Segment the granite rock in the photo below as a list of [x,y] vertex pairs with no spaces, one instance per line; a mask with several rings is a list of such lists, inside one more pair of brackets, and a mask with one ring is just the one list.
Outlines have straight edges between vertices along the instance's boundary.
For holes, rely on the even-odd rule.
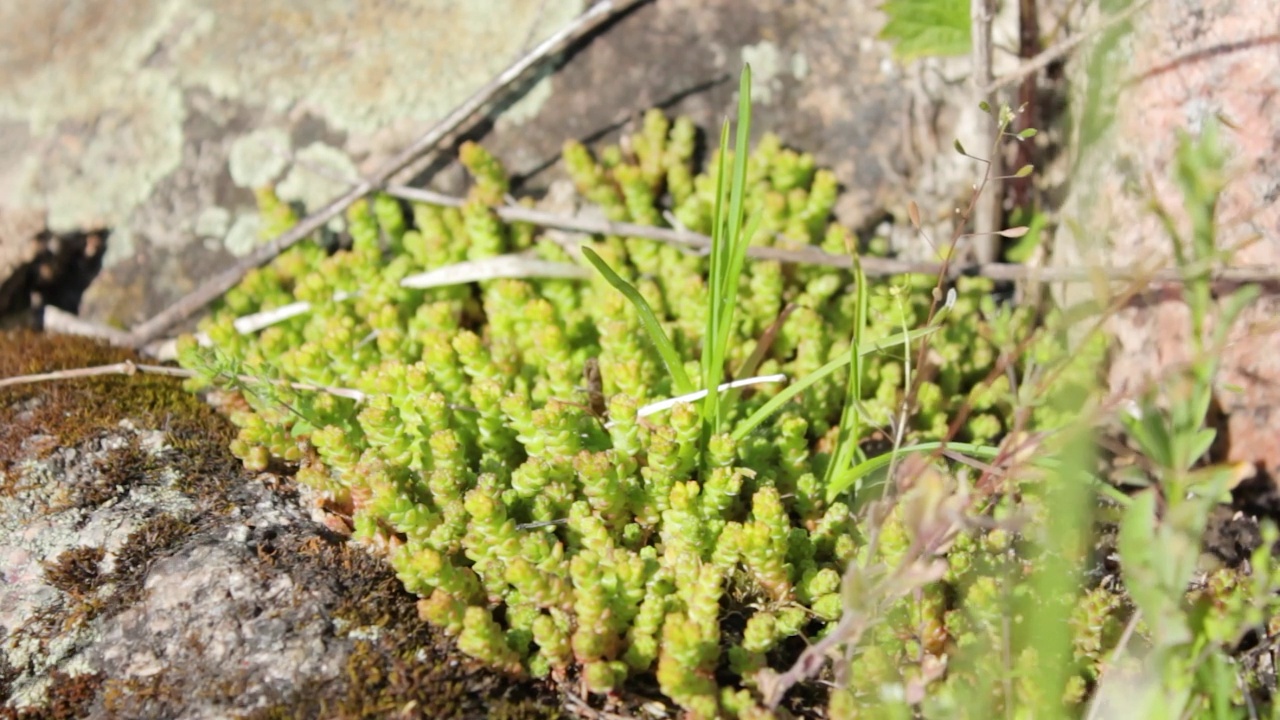
[[[1221,249],[1235,248],[1231,264],[1280,268],[1280,57],[1280,6],[1266,0],[1155,0],[1134,19],[1134,33],[1112,49],[1103,66],[1110,78],[1087,77],[1083,62],[1078,69],[1079,86],[1109,82],[1117,94],[1105,102],[1112,121],[1096,143],[1083,148],[1066,213],[1078,222],[1065,224],[1055,239],[1055,261],[1064,265],[1094,264],[1106,267],[1173,267],[1173,243],[1149,205],[1153,200],[1169,211],[1184,235],[1189,223],[1174,173],[1180,133],[1196,138],[1209,123],[1216,123],[1229,158],[1225,188],[1216,209],[1216,240]],[[1275,325],[1280,299],[1270,291],[1241,314],[1221,355],[1216,400],[1225,416],[1226,460],[1259,463],[1266,472],[1280,470],[1280,338]],[[1192,359],[1188,308],[1178,292],[1151,294],[1116,313],[1107,326],[1118,342],[1108,375],[1114,393],[1131,396],[1153,386]],[[1076,286],[1063,292],[1067,302],[1098,298],[1098,286]]]
[[[531,46],[586,8],[587,2],[326,0],[301,6],[285,1],[140,0],[123,5],[102,0],[65,0],[54,3],[6,3],[0,10],[0,191],[0,207],[41,214],[51,232],[110,230],[102,272],[82,299],[82,316],[129,327],[163,308],[257,242],[252,187],[280,181],[286,197],[314,205],[341,191],[348,180],[395,152]],[[756,129],[770,129],[835,170],[845,190],[837,210],[846,223],[867,231],[888,217],[904,217],[908,196],[946,222],[978,170],[948,149],[959,124],[954,104],[971,102],[963,88],[963,64],[900,66],[876,35],[882,22],[875,0],[819,0],[802,4],[776,0],[665,0],[644,3],[521,84],[475,132],[520,177],[519,191],[540,194],[560,175],[554,163],[564,139],[609,139],[651,105],[663,106],[714,130],[733,105],[737,73],[747,60],[755,67]],[[439,189],[458,190],[460,172],[448,152],[424,165]],[[929,251],[913,238],[906,250]]]

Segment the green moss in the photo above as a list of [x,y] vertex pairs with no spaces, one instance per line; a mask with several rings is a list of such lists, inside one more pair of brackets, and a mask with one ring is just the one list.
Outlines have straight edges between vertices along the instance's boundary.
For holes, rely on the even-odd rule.
[[[214,443],[229,441],[229,428],[224,419],[199,398],[184,392],[181,383],[171,378],[140,374],[132,376],[110,375],[13,386],[0,389],[0,469],[7,469],[19,458],[38,459],[57,447],[75,447],[88,439],[116,429],[122,420],[130,420],[141,426],[168,428],[169,435],[183,438],[202,437]],[[0,333],[0,377],[11,377],[119,363],[127,360],[144,362],[134,353],[83,338],[19,330]]]
[[450,718],[499,717],[526,720],[558,718],[558,700],[544,684],[518,680],[496,673],[467,658],[460,658],[446,635],[419,620],[416,601],[382,562],[356,546],[317,537],[304,538],[285,537],[268,553],[272,563],[284,567],[304,584],[341,582],[340,602],[331,612],[342,638],[358,630],[362,638],[355,641],[342,678],[319,678],[293,691],[285,702],[245,716],[253,720],[323,717],[347,719],[384,717],[407,707],[414,716]]

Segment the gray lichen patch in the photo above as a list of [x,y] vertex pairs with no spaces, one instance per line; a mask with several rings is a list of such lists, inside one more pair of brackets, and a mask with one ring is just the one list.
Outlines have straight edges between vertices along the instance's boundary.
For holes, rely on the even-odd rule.
[[584,4],[581,0],[547,3],[513,1],[456,3],[449,0],[427,0],[416,3],[321,1],[302,5],[278,0],[267,2],[186,2],[183,10],[189,28],[174,45],[172,59],[187,84],[204,86],[221,96],[266,107],[275,113],[301,106],[341,130],[361,134],[374,132],[403,117],[429,122],[443,116],[517,56],[528,38],[535,43],[579,13]]
[[[40,705],[52,670],[68,671],[68,663],[95,640],[96,631],[89,621],[95,607],[108,603],[121,586],[111,580],[116,555],[129,552],[128,546],[138,529],[157,515],[188,518],[196,508],[194,502],[176,487],[181,477],[160,459],[149,473],[119,476],[116,464],[128,452],[158,458],[163,452],[163,432],[139,430],[124,422],[118,430],[74,447],[62,447],[43,459],[20,462],[7,471],[15,491],[0,506],[0,557],[3,561],[6,582],[0,584],[0,629],[4,637],[0,658],[7,667],[21,669],[13,681],[13,706]],[[85,550],[96,551],[98,562],[87,562]]]
[[228,252],[237,257],[242,257],[250,253],[261,241],[261,221],[259,215],[255,213],[248,213],[237,218],[227,233],[223,245]]
[[267,186],[275,182],[288,165],[288,155],[292,150],[290,136],[286,131],[278,128],[263,128],[249,133],[235,140],[231,146],[228,165],[233,182],[241,188],[254,189]]
[[752,84],[752,99],[766,106],[774,101],[774,90],[781,82],[780,76],[784,69],[784,57],[775,43],[763,41],[757,44],[747,46],[742,49],[742,63],[751,65],[753,71]]
[[69,232],[89,226],[109,227],[120,223],[122,210],[135,207],[147,199],[156,183],[176,169],[182,157],[184,107],[181,95],[161,74],[145,72],[136,75],[115,106],[103,110],[95,119],[66,121],[59,126],[59,138],[46,146],[34,184],[19,198],[21,203],[47,206],[49,228],[56,232]]
[[35,133],[46,133],[66,121],[86,121],[130,104],[146,63],[167,31],[178,3],[167,0],[155,0],[117,5],[86,0],[57,3],[3,3],[0,12],[0,116],[26,119]]
[[220,238],[226,234],[231,225],[231,212],[225,208],[214,206],[203,209],[195,220],[194,229],[196,234],[200,237],[216,237]]
[[[255,127],[279,128],[299,146],[318,139],[341,143],[362,158],[396,149],[405,138],[444,115],[520,54],[575,16],[586,4],[580,0],[546,3],[500,0],[479,3],[324,0],[303,5],[285,1],[139,0],[122,5],[85,0],[52,3],[4,3],[0,10],[0,175],[0,208],[40,211],[55,232],[107,227],[118,232],[107,253],[107,271],[93,284],[111,286],[86,297],[86,315],[102,322],[131,323],[167,305],[228,256],[220,251],[227,234],[207,235],[194,222],[204,206],[217,205],[237,216],[251,208],[249,193],[229,196],[220,185],[258,186],[279,178],[288,158],[238,154],[228,168],[228,150]],[[155,257],[193,250],[202,256],[199,269],[162,267]],[[321,136],[300,139],[296,132],[312,121],[325,129]],[[246,110],[246,116],[207,114],[217,104]],[[533,94],[524,106],[534,111],[549,93]]]
[[309,210],[320,208],[350,188],[352,182],[358,178],[357,169],[348,155],[340,149],[317,141],[298,151],[292,169],[275,189],[281,199],[300,202]]

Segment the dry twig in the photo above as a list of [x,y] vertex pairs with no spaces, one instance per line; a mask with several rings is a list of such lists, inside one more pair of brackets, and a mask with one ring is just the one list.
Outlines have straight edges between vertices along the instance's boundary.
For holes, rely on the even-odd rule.
[[[11,387],[17,385],[111,375],[133,376],[139,373],[159,375],[186,379],[197,376],[195,372],[187,369],[156,365],[137,363],[127,360],[119,363],[63,370],[5,378],[0,378],[0,388]],[[236,380],[248,383],[268,383],[305,391],[323,392],[361,402],[367,399],[367,394],[353,389],[312,385],[312,384],[267,380],[246,375],[237,375]]]
[[512,83],[550,55],[644,0],[602,0],[504,70],[416,140],[342,195],[306,217],[286,232],[257,248],[232,267],[214,276],[170,307],[134,328],[130,334],[130,344],[136,347],[145,346],[234,287],[247,272],[266,263],[337,216],[358,199],[384,184],[421,155],[435,148],[440,142],[460,128],[468,119],[487,106]]
[[992,27],[995,10],[995,0],[973,0],[971,4],[972,62],[972,85],[978,92],[980,101],[990,109],[989,113],[976,107],[968,111],[980,113],[978,124],[981,129],[981,145],[992,155],[985,163],[982,181],[975,190],[979,195],[974,202],[972,222],[973,232],[971,240],[975,258],[979,263],[991,263],[998,257],[999,237],[995,234],[999,229],[1002,192],[999,170],[1001,166],[999,147],[1000,131],[1003,127],[998,103],[994,98],[994,93],[982,92],[992,79],[993,50]]
[[[1182,284],[1183,274],[1175,269],[1083,267],[1035,267],[1012,263],[990,263],[962,264],[952,263],[945,268],[947,277],[976,276],[1002,281],[1079,282],[1113,281],[1158,284]],[[495,214],[505,221],[530,223],[535,225],[591,235],[612,235],[653,240],[700,249],[710,248],[710,237],[701,233],[592,218],[566,216],[518,206],[502,206],[494,209]],[[844,268],[852,268],[852,259],[849,255],[828,253],[816,247],[791,248],[752,246],[747,249],[748,256],[756,259]],[[944,271],[944,263],[873,257],[861,257],[862,270],[871,277],[904,274],[923,274],[936,275]],[[1280,271],[1267,265],[1218,269],[1210,277],[1221,284],[1280,282]],[[385,189],[389,194],[407,200],[456,207],[463,205],[464,199],[431,191],[393,184]]]

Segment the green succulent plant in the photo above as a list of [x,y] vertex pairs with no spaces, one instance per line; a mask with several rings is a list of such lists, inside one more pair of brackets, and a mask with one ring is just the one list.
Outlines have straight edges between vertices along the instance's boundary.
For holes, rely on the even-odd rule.
[[[965,491],[953,480],[907,493],[872,525],[859,509],[891,489],[896,452],[868,453],[868,447],[958,448],[990,458],[1011,432],[1064,427],[1070,420],[1069,388],[1086,386],[1106,345],[1091,340],[1068,359],[1060,352],[1061,318],[996,305],[987,279],[959,278],[945,320],[933,314],[936,277],[905,276],[873,281],[854,270],[743,259],[746,244],[850,251],[855,235],[831,219],[837,185],[834,175],[769,134],[748,154],[743,131],[730,151],[727,128],[705,171],[697,170],[695,126],[652,110],[630,142],[598,152],[567,142],[562,157],[580,194],[618,222],[679,225],[715,237],[711,255],[634,236],[585,238],[580,253],[598,270],[585,279],[535,277],[416,288],[406,277],[512,253],[566,264],[578,255],[529,225],[504,223],[495,212],[510,186],[500,162],[477,144],[464,145],[460,157],[475,181],[461,208],[402,203],[382,194],[353,205],[345,216],[350,245],[336,250],[305,242],[247,277],[200,327],[209,341],[182,340],[179,361],[203,374],[193,387],[230,382],[237,392],[235,453],[251,468],[293,464],[299,480],[350,514],[354,538],[384,552],[426,620],[455,635],[461,651],[511,672],[579,679],[593,692],[610,692],[646,674],[693,717],[766,717],[761,671],[792,662],[802,641],[822,638],[868,598],[851,598],[850,568],[894,568],[909,561],[940,508]],[[941,572],[916,592],[887,596],[861,641],[852,674],[829,699],[831,717],[910,717],[914,706],[932,717],[965,717],[1048,700],[1029,674],[996,684],[1012,664],[1037,665],[1036,644],[1009,645],[1008,617],[1043,602],[1020,577],[1035,560],[1011,519],[1046,516],[1045,475],[1032,473],[985,492],[987,527],[968,527],[938,546]],[[1083,701],[1130,610],[1120,595],[1095,587],[1068,603],[1072,660],[1064,661],[1067,705]],[[242,333],[236,319],[303,301],[310,306],[259,332]],[[264,188],[258,198],[271,233],[297,221],[289,207]],[[749,374],[786,376],[787,382],[689,395]],[[1026,379],[1049,368],[1057,375],[1052,401]],[[1240,583],[1225,577],[1214,589],[1228,597]],[[1025,425],[1014,428],[1015,408],[1030,409]]]
[[[678,361],[677,373],[649,340],[641,311],[603,277],[589,282],[560,279],[497,280],[417,291],[399,283],[411,274],[526,249],[546,260],[571,261],[564,249],[530,229],[504,224],[491,210],[504,197],[508,181],[497,159],[471,144],[460,156],[476,180],[466,205],[458,209],[402,204],[382,195],[353,205],[346,217],[351,246],[330,254],[315,244],[301,245],[245,279],[202,326],[213,348],[184,340],[181,361],[215,381],[218,372],[360,391],[366,401],[273,385],[269,392],[244,387],[235,451],[252,468],[278,461],[301,464],[300,479],[352,511],[355,538],[382,548],[409,590],[422,596],[422,616],[455,634],[463,652],[513,671],[581,675],[592,691],[608,692],[636,673],[654,673],[665,693],[696,715],[709,717],[743,700],[723,685],[726,671],[747,684],[787,637],[819,634],[840,616],[840,574],[862,542],[850,527],[848,505],[825,500],[822,476],[840,420],[847,369],[819,380],[745,437],[734,439],[732,429],[779,393],[777,386],[757,385],[723,408],[725,419],[706,439],[699,407],[690,402],[641,418],[642,406],[686,391],[707,346],[707,257],[638,237],[595,237],[584,245],[643,298]],[[757,373],[804,377],[848,352],[855,312],[849,271],[752,261],[742,265],[734,311],[726,315],[725,368],[740,369],[787,304],[796,306],[757,365]],[[717,204],[715,174],[694,172],[694,127],[652,110],[627,153],[606,149],[598,162],[582,145],[568,143],[563,157],[580,192],[616,220],[660,225],[665,207],[687,228],[710,233]],[[837,183],[812,160],[767,135],[746,162],[742,213],[758,216],[757,244],[829,246],[852,234],[829,220]],[[925,392],[908,440],[940,439],[947,411],[968,398],[974,378],[988,372],[996,355],[959,349],[976,338],[948,324],[934,346],[952,357]],[[876,286],[858,342],[871,344],[923,323],[932,278],[900,278]],[[904,346],[901,342],[862,356],[864,432],[853,445],[877,432],[902,402]],[[311,310],[250,336],[236,330],[236,318],[302,300]],[[274,229],[293,219],[287,208],[265,189],[259,199]],[[597,366],[608,419],[595,415],[584,371]],[[989,289],[981,280],[959,285],[960,302],[976,310]],[[725,604],[748,617],[744,635],[725,637]],[[1003,430],[998,420],[973,423],[976,440],[988,441]]]

